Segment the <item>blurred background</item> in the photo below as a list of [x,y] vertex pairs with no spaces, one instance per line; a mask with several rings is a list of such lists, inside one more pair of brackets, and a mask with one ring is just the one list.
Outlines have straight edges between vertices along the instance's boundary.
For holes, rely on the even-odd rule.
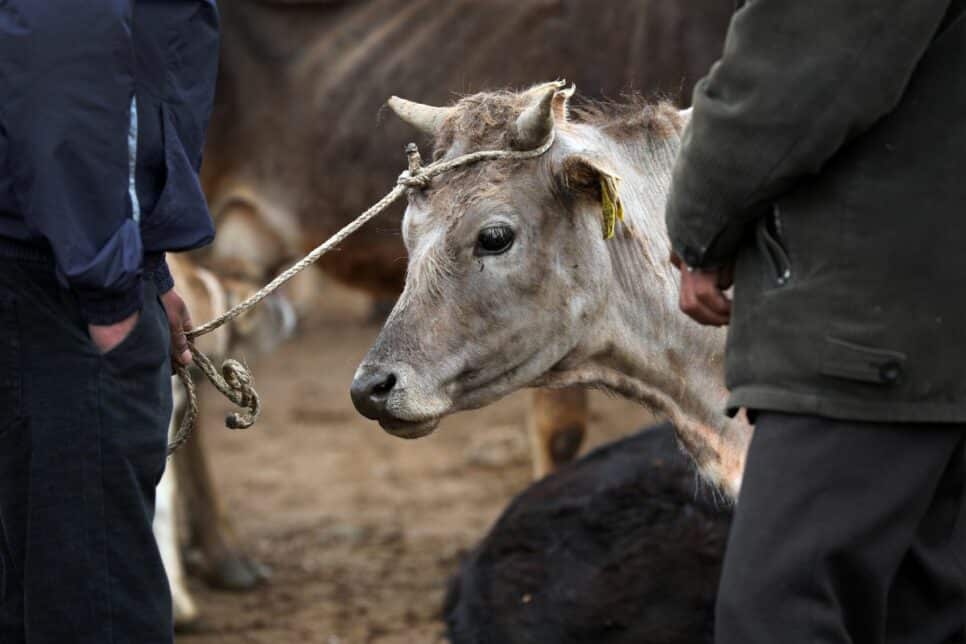
[[[295,314],[298,330],[278,347],[279,323],[263,315],[235,334],[228,352],[252,364],[265,411],[251,432],[227,432],[222,426],[226,409],[215,395],[205,396],[202,425],[191,452],[173,466],[180,476],[177,545],[186,555],[179,644],[444,642],[440,614],[447,581],[509,500],[534,478],[527,429],[531,395],[524,391],[483,410],[451,416],[428,438],[409,442],[394,438],[356,414],[347,393],[353,372],[374,339],[402,284],[406,263],[399,230],[401,204],[390,213],[375,220],[289,289],[283,317]],[[725,28],[734,6],[729,0],[219,0],[223,33],[218,95],[206,149],[202,180],[220,233],[214,247],[188,260],[187,273],[210,270],[229,299],[263,282],[357,216],[390,189],[405,164],[404,143],[416,139],[426,159],[432,148],[382,107],[391,94],[438,106],[482,89],[519,88],[562,77],[575,83],[579,100],[620,98],[632,92],[686,106],[692,87],[720,54]],[[645,410],[624,401],[592,394],[583,450],[636,430],[654,420]]]

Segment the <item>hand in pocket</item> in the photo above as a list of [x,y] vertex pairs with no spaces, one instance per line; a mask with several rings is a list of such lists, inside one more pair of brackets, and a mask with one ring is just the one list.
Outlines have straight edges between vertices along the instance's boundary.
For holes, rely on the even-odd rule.
[[134,329],[139,319],[139,312],[135,313],[121,321],[110,325],[88,325],[88,329],[91,339],[101,352],[102,355],[108,353],[119,345]]

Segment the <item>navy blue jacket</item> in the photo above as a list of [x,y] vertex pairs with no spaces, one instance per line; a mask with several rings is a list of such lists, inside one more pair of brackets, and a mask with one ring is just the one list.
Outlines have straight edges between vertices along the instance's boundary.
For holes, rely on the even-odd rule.
[[162,253],[199,247],[211,241],[214,231],[198,178],[204,134],[210,116],[217,68],[218,16],[213,0],[6,0],[0,3],[0,255],[44,254],[51,258],[63,284],[75,293],[88,323],[107,324],[121,320],[141,308],[142,279],[155,279],[163,292],[172,285]]

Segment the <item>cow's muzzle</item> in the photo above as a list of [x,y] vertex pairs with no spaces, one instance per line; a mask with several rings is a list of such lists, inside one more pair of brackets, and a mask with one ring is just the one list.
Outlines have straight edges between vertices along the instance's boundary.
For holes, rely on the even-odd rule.
[[432,432],[439,423],[439,417],[431,414],[417,419],[401,417],[400,411],[393,406],[393,398],[395,393],[397,407],[403,394],[401,381],[403,377],[393,370],[376,364],[366,364],[359,369],[355,376],[350,389],[350,395],[356,408],[363,416],[372,420],[377,420],[382,428],[395,436],[410,439],[425,436]]
[[380,420],[386,416],[389,397],[398,382],[396,374],[389,370],[374,366],[369,366],[359,370],[351,384],[350,393],[354,405],[359,413],[370,420]]

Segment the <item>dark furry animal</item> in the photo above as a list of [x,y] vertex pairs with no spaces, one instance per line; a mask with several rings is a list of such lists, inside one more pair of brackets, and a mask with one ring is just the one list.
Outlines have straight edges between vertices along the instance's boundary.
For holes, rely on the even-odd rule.
[[716,501],[697,481],[693,469],[675,443],[670,424],[664,424],[598,449],[528,488],[514,499],[481,544],[471,553],[452,582],[443,610],[453,644],[711,644],[714,600],[731,513],[723,501]]

